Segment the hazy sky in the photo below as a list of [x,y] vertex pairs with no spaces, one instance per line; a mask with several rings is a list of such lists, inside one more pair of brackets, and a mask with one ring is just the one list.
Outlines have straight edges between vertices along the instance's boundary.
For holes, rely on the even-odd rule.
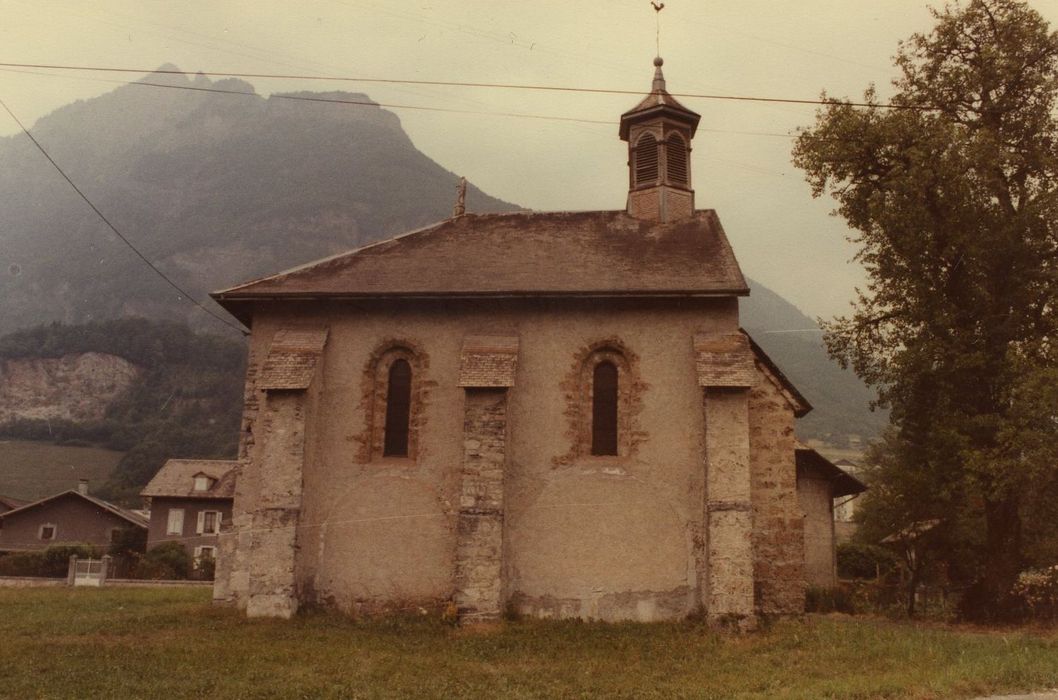
[[[125,67],[151,69],[170,62],[187,71],[292,73],[349,77],[533,84],[649,91],[655,47],[654,13],[647,0],[572,1],[421,0],[414,2],[339,0],[80,1],[0,0],[0,61]],[[258,92],[344,90],[365,93],[378,102],[484,112],[471,114],[393,108],[418,148],[445,167],[467,177],[491,194],[536,210],[623,209],[627,188],[625,145],[616,137],[618,116],[639,100],[631,96],[326,81],[252,79]],[[924,0],[714,0],[667,0],[661,16],[661,48],[670,91],[811,99],[822,92],[855,98],[872,82],[888,95],[898,41],[933,25]],[[814,107],[686,98],[682,102],[702,115],[692,163],[697,207],[717,209],[745,272],[780,293],[812,316],[842,313],[863,273],[849,261],[855,249],[845,241],[846,227],[830,214],[831,200],[813,200],[800,172],[790,166],[791,130],[812,123]],[[29,123],[71,100],[99,95],[116,87],[99,78],[132,80],[139,77],[45,71],[35,75],[1,71],[0,96]],[[596,124],[499,116],[511,112],[613,122]],[[1053,25],[1058,24],[1058,3],[1037,1],[1033,4]],[[2,114],[0,134],[13,134],[18,128]]]

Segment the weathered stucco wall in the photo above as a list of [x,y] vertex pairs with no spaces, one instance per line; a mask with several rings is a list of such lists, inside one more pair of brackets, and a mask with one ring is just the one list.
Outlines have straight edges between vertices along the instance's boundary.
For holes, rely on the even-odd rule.
[[835,561],[835,536],[831,494],[832,488],[831,482],[824,478],[815,477],[810,473],[802,473],[797,483],[797,497],[804,515],[804,554],[806,583],[811,586],[831,587],[837,584]]
[[[466,421],[487,416],[488,406],[467,407],[467,390],[457,386],[462,342],[467,335],[502,334],[520,337],[516,382],[506,396],[501,587],[509,604],[526,615],[651,620],[678,618],[704,604],[706,516],[704,392],[696,381],[693,334],[736,331],[737,305],[735,299],[703,299],[681,305],[622,302],[486,302],[280,306],[255,314],[251,352],[250,382],[277,328],[307,326],[330,328],[319,375],[316,419],[307,424],[300,519],[297,534],[296,582],[300,598],[354,611],[433,605],[452,599],[457,586],[457,562],[479,556],[485,572],[495,539],[489,534],[468,551],[460,542],[460,511],[467,456]],[[786,500],[794,504],[792,416],[778,392],[754,391],[749,406],[752,514],[787,519]],[[587,354],[607,348],[623,350],[620,453],[615,457],[592,457],[585,442],[583,410],[590,411],[590,397],[583,396],[582,363]],[[412,351],[414,358],[411,456],[382,458],[377,447],[381,416],[377,408],[378,364],[392,346]],[[258,470],[252,462],[240,475],[235,502],[235,526],[250,524],[245,514],[262,492]],[[257,408],[264,393],[250,390],[244,444],[268,439]],[[755,575],[766,555],[787,552],[776,530],[766,538],[753,537]],[[236,597],[247,588],[246,569],[235,552],[228,587]],[[492,582],[477,578],[478,594],[487,597]],[[800,568],[779,568],[770,575],[800,575]],[[770,609],[788,611],[790,603],[781,601]]]

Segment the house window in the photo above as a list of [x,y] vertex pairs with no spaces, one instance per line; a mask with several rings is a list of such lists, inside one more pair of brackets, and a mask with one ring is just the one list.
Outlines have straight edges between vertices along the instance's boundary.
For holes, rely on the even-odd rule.
[[184,523],[184,509],[173,508],[168,511],[168,517],[166,535],[182,535]]
[[668,183],[687,186],[689,182],[688,153],[686,144],[680,135],[673,133],[666,140],[666,171]]
[[118,541],[120,537],[123,530],[122,528],[111,528],[109,536],[109,542],[114,543]]
[[659,172],[659,152],[656,138],[648,133],[641,136],[636,144],[634,152],[634,160],[635,186],[657,184]]
[[202,511],[198,513],[197,534],[218,534],[220,531],[221,513],[217,511]]
[[199,546],[194,548],[194,559],[196,566],[197,566],[206,561],[214,561],[216,557],[216,548],[212,546]]
[[57,534],[57,526],[54,524],[45,524],[40,526],[38,535],[40,540],[45,541],[51,541],[55,539]]
[[603,361],[594,366],[592,382],[592,420],[591,433],[592,437],[591,454],[601,456],[618,455],[618,389],[619,375],[617,366],[610,361]]
[[408,456],[412,374],[409,362],[404,359],[397,359],[390,365],[387,388],[383,456]]
[[212,478],[205,475],[199,475],[194,477],[194,491],[206,491],[210,489],[216,481]]

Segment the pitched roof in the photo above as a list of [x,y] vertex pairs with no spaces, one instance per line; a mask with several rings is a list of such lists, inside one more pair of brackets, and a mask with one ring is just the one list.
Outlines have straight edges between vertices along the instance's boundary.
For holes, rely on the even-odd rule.
[[634,107],[621,115],[619,133],[622,140],[628,140],[631,123],[661,115],[668,116],[685,122],[690,126],[692,138],[700,120],[700,115],[685,107],[668,92],[662,69],[663,61],[659,58],[655,58],[655,71],[651,91]]
[[247,301],[307,298],[613,296],[693,296],[746,295],[750,292],[715,211],[702,209],[686,220],[665,224],[635,219],[622,210],[597,212],[472,214],[456,217],[415,231],[212,294],[213,298],[243,321],[251,316]]
[[[234,495],[237,461],[226,460],[170,459],[161,468],[142,491],[140,495],[146,497],[169,497],[215,499],[232,499]],[[201,474],[208,476],[216,480],[211,489],[197,492],[194,487],[194,477]]]
[[812,448],[798,440],[796,444],[796,459],[798,467],[812,469],[833,483],[832,497],[838,497],[862,493],[867,490],[867,486],[858,479],[840,468]]
[[7,510],[14,509],[26,504],[27,502],[23,500],[0,495],[0,508]]
[[147,520],[133,512],[102,500],[96,497],[71,489],[21,506],[0,514],[0,519],[2,519],[31,510],[42,505],[66,496],[75,496],[83,499],[102,509],[107,511],[137,526],[146,528],[148,524]]

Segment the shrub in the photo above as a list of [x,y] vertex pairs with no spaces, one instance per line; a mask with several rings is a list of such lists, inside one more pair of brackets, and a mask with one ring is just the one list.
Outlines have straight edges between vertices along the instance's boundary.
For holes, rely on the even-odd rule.
[[1030,569],[1022,572],[1019,576],[1011,591],[1011,596],[1021,609],[1021,614],[1025,617],[1029,617],[1039,620],[1053,620],[1058,619],[1058,564],[1042,569]]
[[837,562],[838,576],[843,579],[868,579],[883,578],[899,568],[898,556],[890,550],[880,546],[874,545],[851,543],[846,543],[837,546]]
[[851,597],[843,587],[823,587],[809,586],[806,590],[805,611],[818,613],[835,612],[851,613],[855,612]]
[[162,580],[187,579],[192,568],[192,559],[184,546],[178,542],[165,542],[153,548],[140,558],[133,570],[134,578]]
[[68,573],[70,556],[75,555],[82,559],[98,558],[103,554],[100,549],[87,545],[61,545],[50,547],[42,551],[13,553],[0,558],[0,575],[58,578],[65,578]]

